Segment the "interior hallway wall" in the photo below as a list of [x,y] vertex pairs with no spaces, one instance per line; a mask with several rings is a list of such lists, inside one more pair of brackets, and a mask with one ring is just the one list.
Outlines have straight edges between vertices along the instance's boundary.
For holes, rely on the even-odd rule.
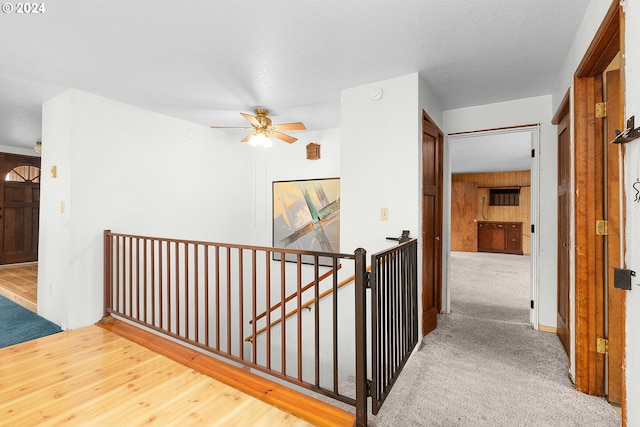
[[[422,114],[423,108],[437,124],[441,126],[441,110],[426,83],[416,72],[405,76],[343,90],[341,100],[341,121],[342,143],[340,163],[342,194],[341,245],[345,251],[352,251],[359,247],[367,249],[369,255],[393,245],[385,237],[398,237],[403,230],[410,230],[412,237],[421,238],[421,160]],[[382,89],[382,97],[376,100],[370,95],[378,89]],[[388,220],[381,220],[381,208],[388,208]]]
[[[102,233],[105,228],[116,232],[178,238],[252,244],[250,224],[252,207],[247,194],[251,194],[251,154],[232,135],[76,90],[69,90],[43,104],[43,137],[39,263],[39,313],[63,327],[76,328],[96,322],[102,316]],[[51,168],[56,167],[56,176],[52,177]]]

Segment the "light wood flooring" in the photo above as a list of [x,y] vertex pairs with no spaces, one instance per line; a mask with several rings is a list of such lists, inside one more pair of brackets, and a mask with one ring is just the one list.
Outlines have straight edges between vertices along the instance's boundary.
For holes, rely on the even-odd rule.
[[[208,426],[352,426],[355,419],[354,415],[265,379],[124,323],[118,321],[63,332],[36,340],[0,349],[0,425],[59,426],[130,426],[153,425]],[[37,263],[0,266],[0,294],[37,313]]]
[[[325,422],[321,418],[304,420],[240,391],[197,370],[123,337],[108,329],[117,325],[102,327],[93,325],[70,331],[66,331],[36,340],[0,349],[0,424],[18,426],[140,426],[147,425],[170,426],[275,426],[344,425],[353,424],[353,416],[347,412],[342,423],[330,418]],[[182,350],[176,350],[186,359],[203,361],[210,358],[201,354],[197,356],[189,355],[189,350],[181,346]],[[311,398],[305,396],[290,403],[294,406],[305,407]],[[279,394],[278,385],[272,383],[265,394]],[[157,345],[163,346],[161,338],[150,338]],[[245,377],[247,373],[238,375],[238,381]],[[320,406],[327,404],[313,400]]]
[[0,295],[1,295],[13,301],[34,312],[37,312],[37,285],[38,263],[27,264],[0,266]]

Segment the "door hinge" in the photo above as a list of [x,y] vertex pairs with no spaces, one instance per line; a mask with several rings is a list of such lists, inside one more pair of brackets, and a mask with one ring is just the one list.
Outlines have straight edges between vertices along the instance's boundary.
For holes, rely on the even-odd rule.
[[364,283],[365,289],[370,289],[371,287],[371,274],[368,270],[364,275]]
[[535,158],[535,149],[532,149],[531,152],[531,157],[534,158]]
[[535,233],[535,225],[533,224],[531,224],[530,229],[531,229],[531,233]]
[[608,354],[608,340],[604,338],[597,338],[596,347],[596,349],[597,353],[602,354]]
[[531,300],[530,303],[530,308],[533,309],[534,309],[534,300]]
[[602,118],[607,116],[607,104],[606,102],[602,102],[600,103],[596,103],[595,108],[595,114],[596,118]]
[[596,234],[604,236],[608,235],[608,221],[606,220],[597,220],[596,223]]

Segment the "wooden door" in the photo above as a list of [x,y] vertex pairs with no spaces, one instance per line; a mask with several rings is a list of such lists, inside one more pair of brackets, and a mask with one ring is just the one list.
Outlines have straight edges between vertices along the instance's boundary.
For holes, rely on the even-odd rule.
[[443,134],[429,117],[423,112],[422,158],[423,182],[422,233],[422,331],[424,336],[437,327],[437,315],[441,310],[442,303],[441,298],[442,292],[442,243],[441,239],[442,231],[442,172]]
[[625,311],[625,290],[613,288],[613,267],[624,267],[624,261],[621,257],[621,201],[619,196],[620,178],[619,160],[621,161],[622,149],[620,145],[610,143],[616,136],[615,130],[624,128],[621,82],[620,69],[607,72],[604,79],[605,97],[607,108],[605,124],[605,158],[606,184],[605,189],[606,199],[605,218],[607,222],[606,251],[605,265],[606,269],[605,311],[606,317],[606,336],[608,343],[608,349],[606,359],[606,391],[609,402],[622,404],[624,331]]
[[453,181],[451,189],[451,251],[476,252],[478,247],[477,215],[477,199],[478,195],[477,184],[473,182],[465,182]]
[[0,264],[6,264],[36,261],[38,256],[40,185],[40,158],[15,155],[3,154],[0,158]]
[[557,197],[558,201],[557,260],[558,265],[557,280],[557,334],[568,356],[571,350],[570,335],[570,229],[570,135],[568,98],[566,108],[561,108],[561,116],[557,125],[558,174],[558,180]]

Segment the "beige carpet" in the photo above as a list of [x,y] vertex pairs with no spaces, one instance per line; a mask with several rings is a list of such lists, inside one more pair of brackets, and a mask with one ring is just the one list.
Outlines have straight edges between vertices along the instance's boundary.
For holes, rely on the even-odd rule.
[[[423,347],[412,356],[378,415],[369,417],[371,426],[620,426],[620,419],[612,408],[604,399],[576,392],[568,378],[567,359],[556,335],[533,330],[528,321],[528,257],[485,253],[471,254],[453,253],[452,258],[452,314],[439,316],[438,329],[423,339]],[[352,389],[353,383],[345,383],[345,389]]]

